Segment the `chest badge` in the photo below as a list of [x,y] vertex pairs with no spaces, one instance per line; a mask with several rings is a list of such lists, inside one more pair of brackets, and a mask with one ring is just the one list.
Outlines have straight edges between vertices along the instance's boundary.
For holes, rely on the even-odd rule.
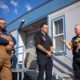
[[46,38],[44,36],[42,37],[43,41],[46,41]]

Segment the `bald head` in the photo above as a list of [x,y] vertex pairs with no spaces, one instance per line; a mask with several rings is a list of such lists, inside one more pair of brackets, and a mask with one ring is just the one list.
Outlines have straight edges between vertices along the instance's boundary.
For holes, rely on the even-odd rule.
[[75,31],[76,35],[80,36],[80,24],[76,24],[75,27]]

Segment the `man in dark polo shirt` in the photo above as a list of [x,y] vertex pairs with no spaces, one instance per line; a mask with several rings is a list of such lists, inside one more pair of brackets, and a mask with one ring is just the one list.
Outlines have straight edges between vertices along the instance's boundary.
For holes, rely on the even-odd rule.
[[75,30],[76,36],[74,36],[69,44],[67,44],[65,40],[62,40],[69,50],[73,49],[72,50],[73,56],[73,67],[75,80],[80,80],[80,24],[76,24],[75,26]]
[[51,56],[53,49],[52,45],[53,47],[51,39],[48,35],[47,33],[48,31],[48,26],[44,23],[41,25],[40,32],[36,33],[34,40],[35,39],[36,50],[37,52],[37,61],[39,69],[38,77],[37,80],[44,80],[44,70],[46,74],[46,80],[52,80],[52,68],[53,64],[52,61]]

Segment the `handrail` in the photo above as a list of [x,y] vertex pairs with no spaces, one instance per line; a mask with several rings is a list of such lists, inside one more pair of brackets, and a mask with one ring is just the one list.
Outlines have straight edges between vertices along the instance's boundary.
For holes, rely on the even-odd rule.
[[15,49],[20,48],[25,46],[20,46],[18,47],[13,48]]
[[73,72],[73,69],[71,67],[60,60],[53,55],[52,58],[56,61],[58,61],[56,62],[68,69],[72,72]]
[[[70,78],[72,77],[70,76],[64,76],[66,77],[62,76],[64,77],[60,76],[58,75],[60,74],[53,72],[53,75],[56,76],[57,74],[58,77],[62,79],[63,78],[71,79]],[[67,75],[69,75],[68,73]]]

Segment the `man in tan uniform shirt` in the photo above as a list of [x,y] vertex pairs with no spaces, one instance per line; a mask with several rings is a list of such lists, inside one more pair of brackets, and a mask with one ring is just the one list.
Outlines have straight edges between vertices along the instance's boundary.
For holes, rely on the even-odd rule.
[[6,27],[6,23],[5,19],[1,18],[0,19],[0,80],[12,80],[12,76],[11,67],[11,52],[16,42],[14,36],[13,38],[11,34],[7,32]]

